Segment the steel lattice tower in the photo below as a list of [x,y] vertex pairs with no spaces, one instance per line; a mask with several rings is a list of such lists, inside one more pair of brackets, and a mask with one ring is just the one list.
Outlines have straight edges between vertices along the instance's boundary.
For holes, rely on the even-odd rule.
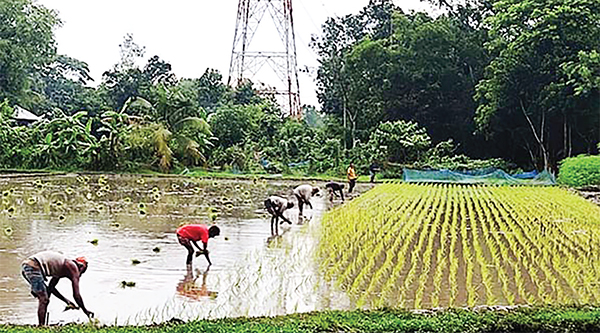
[[[238,85],[246,79],[253,79],[258,73],[265,74],[270,74],[272,78],[271,82],[262,82],[269,85],[258,89],[262,95],[271,95],[275,97],[285,111],[289,112],[290,116],[301,117],[301,109],[297,68],[295,37],[292,10],[292,0],[239,0],[234,40],[232,49],[228,81],[228,85]],[[280,40],[271,40],[267,43],[263,40],[259,40],[261,45],[258,49],[250,47],[254,37],[265,37],[258,28],[265,26],[271,17]],[[271,69],[270,73],[266,73],[264,68],[266,64]],[[272,50],[265,50],[267,44]]]

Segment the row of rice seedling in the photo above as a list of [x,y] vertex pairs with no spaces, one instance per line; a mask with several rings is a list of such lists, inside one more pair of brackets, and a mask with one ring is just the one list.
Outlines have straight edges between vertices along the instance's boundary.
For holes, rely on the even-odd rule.
[[347,292],[358,306],[376,307],[385,306],[414,308],[459,306],[533,304],[559,303],[600,304],[600,207],[560,188],[548,187],[499,187],[446,184],[419,185],[411,184],[383,184],[345,205],[335,208],[324,216],[318,255],[325,277]]

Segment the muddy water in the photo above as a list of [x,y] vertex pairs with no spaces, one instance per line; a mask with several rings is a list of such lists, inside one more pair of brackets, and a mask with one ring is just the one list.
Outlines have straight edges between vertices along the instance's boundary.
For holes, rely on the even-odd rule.
[[[68,175],[64,176],[0,179],[1,207],[0,226],[0,323],[36,324],[37,300],[30,295],[29,286],[20,274],[20,262],[28,256],[42,250],[55,250],[71,257],[86,256],[90,264],[81,281],[81,294],[86,305],[102,324],[145,324],[177,318],[184,319],[275,315],[296,312],[349,307],[344,296],[328,289],[318,276],[313,254],[320,217],[329,204],[324,197],[313,197],[313,210],[305,208],[305,218],[299,220],[297,208],[286,213],[294,225],[281,225],[278,237],[271,237],[269,224],[262,202],[267,195],[276,194],[287,197],[299,182],[210,180],[129,176]],[[174,231],[179,225],[187,223],[213,223],[220,225],[221,235],[208,241],[212,264],[209,269],[203,256],[194,259],[193,269],[187,270],[185,263],[186,251],[177,241]],[[52,296],[49,311],[49,323],[84,322],[88,321],[81,311],[63,311],[64,303]],[[57,287],[67,298],[72,299],[70,282],[64,278]],[[134,282],[135,286],[123,286],[123,282]]]

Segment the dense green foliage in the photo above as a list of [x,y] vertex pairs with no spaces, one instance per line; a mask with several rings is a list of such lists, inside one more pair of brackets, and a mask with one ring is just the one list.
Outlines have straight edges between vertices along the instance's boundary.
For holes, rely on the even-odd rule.
[[[57,14],[32,0],[4,0],[0,6],[0,102],[3,110],[0,125],[0,167],[105,170],[153,169],[168,172],[198,167],[230,172],[327,174],[340,175],[351,160],[364,175],[369,164],[376,161],[388,175],[395,175],[403,167],[468,169],[484,167],[555,169],[561,159],[583,153],[596,154],[600,121],[600,0],[584,0],[573,3],[565,0],[491,1],[429,1],[444,8],[441,15],[405,13],[390,0],[373,0],[359,13],[328,19],[311,44],[319,56],[317,81],[320,110],[312,106],[303,106],[304,119],[289,119],[274,101],[259,94],[250,80],[234,88],[226,85],[220,72],[208,68],[200,78],[176,78],[169,63],[155,55],[139,66],[147,51],[128,33],[120,45],[121,60],[105,72],[97,87],[92,87],[87,63],[56,52],[54,30],[61,25]],[[11,118],[18,105],[45,119],[26,127]]]
[[0,3],[0,100],[6,98],[22,103],[26,106],[34,104],[29,100],[36,97],[31,90],[37,75],[42,71],[53,61],[56,51],[53,30],[60,22],[55,12],[29,0],[7,0]]
[[156,326],[138,327],[132,326],[99,328],[89,325],[71,325],[48,328],[36,328],[28,326],[0,326],[0,332],[13,333],[35,332],[44,333],[90,332],[105,333],[123,333],[146,332],[154,333],[199,332],[288,332],[292,333],[309,332],[434,332],[438,333],[451,332],[571,332],[596,332],[600,330],[600,312],[597,308],[575,307],[549,307],[545,308],[521,308],[506,310],[484,310],[478,311],[454,309],[433,313],[419,314],[398,310],[356,311],[332,311],[290,315],[277,317],[224,319],[205,321],[197,321],[181,324],[165,324]]
[[600,185],[600,156],[593,156],[581,155],[579,156],[565,159],[561,162],[560,171],[558,182],[565,185],[577,187],[592,185]]
[[476,98],[479,102],[476,113],[476,121],[480,130],[493,132],[507,144],[515,146],[524,141],[528,143],[526,149],[538,165],[548,168],[550,162],[575,153],[587,152],[594,147],[597,138],[599,116],[598,85],[583,88],[578,77],[583,73],[599,73],[599,64],[583,60],[596,56],[600,46],[600,1],[594,0],[576,2],[561,0],[511,0],[495,2],[487,22],[490,26],[490,40],[485,46],[494,57],[486,68],[486,73],[477,86]]
[[560,159],[582,153],[595,153],[598,140],[600,88],[599,35],[600,2],[596,0],[572,2],[563,0],[497,1],[430,1],[444,7],[445,13],[435,18],[422,13],[404,13],[390,1],[374,0],[358,14],[329,19],[323,27],[323,35],[313,43],[322,59],[318,74],[318,95],[325,113],[338,116],[344,123],[346,147],[353,147],[366,140],[380,122],[397,120],[414,121],[424,127],[436,143],[452,138],[457,144],[457,151],[472,157],[499,157],[524,167],[555,168]]

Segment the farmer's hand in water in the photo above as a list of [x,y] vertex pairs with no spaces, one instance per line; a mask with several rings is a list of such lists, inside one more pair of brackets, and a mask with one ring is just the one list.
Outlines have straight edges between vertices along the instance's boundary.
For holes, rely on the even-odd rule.
[[85,313],[87,317],[91,319],[92,318],[94,318],[94,313],[90,311],[87,311],[86,309]]

